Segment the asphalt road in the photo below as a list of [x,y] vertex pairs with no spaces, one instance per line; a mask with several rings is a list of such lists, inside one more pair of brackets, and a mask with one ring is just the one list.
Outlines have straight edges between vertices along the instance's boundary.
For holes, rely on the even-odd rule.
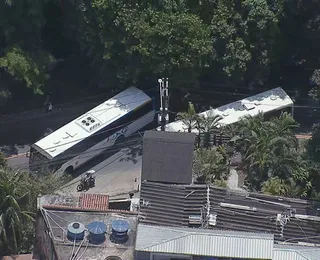
[[[139,146],[135,149],[124,149],[114,154],[110,157],[91,167],[86,167],[95,170],[96,185],[86,192],[98,194],[100,193],[107,194],[111,197],[128,197],[128,193],[131,191],[137,191],[140,183],[142,157],[139,153]],[[85,173],[85,169],[81,169],[82,174],[78,176],[59,190],[58,189],[57,193],[74,196],[78,196],[81,194],[75,190],[80,181],[81,175]]]

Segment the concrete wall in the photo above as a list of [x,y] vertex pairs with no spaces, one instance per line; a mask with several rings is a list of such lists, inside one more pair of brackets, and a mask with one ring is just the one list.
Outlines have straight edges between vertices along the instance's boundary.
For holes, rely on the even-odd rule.
[[45,221],[41,213],[38,213],[36,219],[36,238],[33,255],[34,255],[34,259],[43,260],[58,260],[54,247],[54,245],[51,238]]

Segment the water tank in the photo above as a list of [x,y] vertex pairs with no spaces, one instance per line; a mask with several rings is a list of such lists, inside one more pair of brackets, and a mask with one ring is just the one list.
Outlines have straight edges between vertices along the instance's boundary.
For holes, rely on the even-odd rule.
[[76,241],[84,239],[85,231],[85,227],[82,223],[76,222],[72,222],[74,223],[70,223],[67,228],[67,238],[71,241],[77,240]]
[[128,223],[129,222],[127,222],[123,220],[116,220],[111,223],[112,231],[112,233],[110,237],[110,240],[114,243],[125,243],[128,239],[128,234],[127,234],[130,227]]
[[107,226],[102,222],[93,222],[89,224],[88,223],[87,229],[88,227],[89,235],[89,242],[93,244],[100,244],[104,242],[105,240],[105,234],[107,230]]
[[104,259],[106,260],[122,260],[120,257],[116,256],[109,256]]

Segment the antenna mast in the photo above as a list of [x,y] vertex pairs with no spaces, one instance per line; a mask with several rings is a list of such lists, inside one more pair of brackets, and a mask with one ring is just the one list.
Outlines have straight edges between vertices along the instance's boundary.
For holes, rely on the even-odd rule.
[[169,87],[168,78],[161,78],[163,79],[158,79],[160,95],[160,112],[158,116],[158,121],[160,125],[161,123],[161,131],[165,131],[165,126],[169,121],[169,115],[168,111],[169,105],[169,93],[168,89]]

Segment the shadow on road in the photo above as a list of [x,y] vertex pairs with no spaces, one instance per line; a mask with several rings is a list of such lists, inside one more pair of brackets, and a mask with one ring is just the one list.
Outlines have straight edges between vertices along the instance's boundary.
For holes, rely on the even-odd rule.
[[141,135],[137,133],[123,140],[123,141],[120,146],[119,144],[117,147],[113,146],[108,149],[104,151],[98,156],[86,163],[82,166],[77,169],[73,172],[72,177],[75,178],[98,165],[112,156],[121,151],[125,153],[125,158],[121,157],[121,159],[119,158],[120,163],[121,162],[128,161],[132,161],[133,163],[137,163],[137,159],[136,158],[141,155],[142,155],[142,149],[141,142],[142,144],[142,139]]
[[2,145],[4,146],[0,146],[0,152],[4,154],[6,158],[7,157],[12,156],[12,155],[16,155],[18,154],[18,150],[16,146],[17,145]]
[[136,147],[128,148],[126,152],[125,150],[126,157],[120,159],[120,162],[125,162],[132,161],[135,165],[138,162],[137,157],[143,156],[142,155],[142,145],[140,144]]

